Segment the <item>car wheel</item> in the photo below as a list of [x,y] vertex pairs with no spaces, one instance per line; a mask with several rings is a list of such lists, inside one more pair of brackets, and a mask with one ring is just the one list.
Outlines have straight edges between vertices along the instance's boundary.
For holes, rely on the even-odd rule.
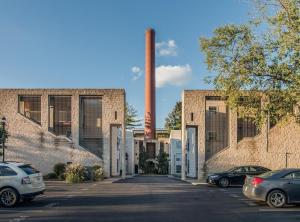
[[220,178],[218,182],[218,184],[220,187],[225,188],[229,187],[229,179],[224,177],[225,178]]
[[19,201],[19,195],[17,191],[11,188],[6,188],[1,191],[0,192],[0,200],[1,204],[5,207],[12,207],[16,205]]
[[286,197],[285,193],[279,190],[275,190],[271,192],[270,192],[267,198],[267,202],[270,207],[278,208],[283,207],[286,203]]

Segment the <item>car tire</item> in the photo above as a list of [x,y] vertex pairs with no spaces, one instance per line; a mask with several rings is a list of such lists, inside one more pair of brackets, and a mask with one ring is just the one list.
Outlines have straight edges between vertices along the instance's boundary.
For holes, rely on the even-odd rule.
[[270,192],[267,197],[267,203],[270,207],[275,208],[280,208],[284,206],[286,204],[287,200],[286,194],[283,191],[279,190],[274,190]]
[[19,203],[19,198],[20,200],[19,194],[15,189],[11,188],[4,188],[4,189],[0,191],[0,204],[5,207],[13,207]]
[[218,181],[218,186],[224,188],[225,188],[229,187],[230,183],[228,178],[224,177],[222,179],[221,177]]

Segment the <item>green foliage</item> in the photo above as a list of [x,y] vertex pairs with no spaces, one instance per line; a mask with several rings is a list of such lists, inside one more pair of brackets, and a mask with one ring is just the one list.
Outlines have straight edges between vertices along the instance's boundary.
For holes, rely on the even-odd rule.
[[140,150],[139,155],[139,167],[143,172],[147,172],[148,171],[148,167],[149,167],[147,163],[148,158],[149,160],[149,156],[148,154],[145,150],[145,147],[144,147]]
[[177,102],[175,105],[175,106],[172,111],[168,114],[168,116],[165,120],[165,128],[170,132],[172,130],[181,130],[181,124],[182,108],[182,104],[181,102]]
[[50,173],[49,173],[43,177],[45,178],[43,179],[49,180],[53,179],[57,179],[58,178],[56,173],[52,172]]
[[65,178],[65,176],[66,164],[62,163],[58,163],[56,164],[55,164],[53,168],[53,172],[56,174],[58,179],[64,180]]
[[128,129],[132,129],[141,126],[141,119],[138,119],[138,113],[134,106],[130,105],[127,103],[126,102],[125,111],[125,116],[126,128]]
[[79,183],[84,181],[85,172],[85,168],[81,165],[79,164],[73,163],[66,166],[66,173],[65,171],[66,182],[71,183]]
[[[293,107],[299,102],[300,96],[300,0],[262,0],[257,2],[258,14],[255,19],[244,25],[226,25],[215,30],[212,38],[200,38],[201,49],[205,56],[208,69],[214,73],[209,79],[206,78],[207,82],[212,83],[215,87],[222,94],[228,98],[228,105],[232,108],[238,108],[243,110],[244,115],[253,115],[260,126],[265,120],[267,113],[270,117],[271,122],[275,123],[284,117],[289,116],[294,116]],[[264,106],[253,106],[253,101],[263,97],[264,102]],[[249,98],[240,105],[240,98],[245,96]]]
[[92,167],[93,176],[93,180],[98,181],[103,180],[104,178],[104,170],[102,166],[96,165]]
[[156,159],[157,159],[158,166],[157,164],[158,171],[158,174],[164,175],[168,174],[168,169],[169,165],[168,158],[168,154],[161,149],[159,153],[159,154]]

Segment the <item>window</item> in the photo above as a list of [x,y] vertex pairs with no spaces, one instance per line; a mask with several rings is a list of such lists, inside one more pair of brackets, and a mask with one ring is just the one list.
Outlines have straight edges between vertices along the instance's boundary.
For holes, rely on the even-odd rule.
[[32,167],[33,166],[27,165],[23,165],[18,167],[23,170],[27,175],[36,174],[40,172]]
[[17,175],[17,173],[9,167],[7,166],[0,166],[0,176],[13,176]]
[[210,114],[216,114],[218,109],[217,108],[216,106],[209,106],[209,108],[208,109]]
[[181,165],[176,165],[176,173],[181,173]]
[[299,180],[300,178],[300,171],[298,171],[296,172],[290,173],[284,176],[283,178],[286,179],[294,179]]
[[234,171],[234,172],[243,173],[248,171],[244,168],[246,167],[240,167],[238,169],[237,167]]
[[50,96],[49,99],[49,131],[50,131],[57,135],[63,135],[69,137],[71,136],[71,96]]
[[26,117],[31,120],[39,124],[41,124],[41,97],[39,96],[25,96],[21,95],[23,96],[19,96],[18,107],[18,112]]
[[79,144],[88,150],[92,153],[102,158],[103,151],[103,147],[102,124],[102,101],[101,97],[95,96],[80,96],[80,121],[79,134]]
[[210,141],[216,141],[217,139],[217,133],[214,131],[210,131],[209,133],[208,131],[208,136],[207,140]]

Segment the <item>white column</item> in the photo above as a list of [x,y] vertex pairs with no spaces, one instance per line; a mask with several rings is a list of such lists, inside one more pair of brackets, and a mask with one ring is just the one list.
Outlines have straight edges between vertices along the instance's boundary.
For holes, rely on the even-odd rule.
[[125,124],[123,124],[122,131],[122,140],[123,142],[121,152],[122,150],[121,154],[122,170],[122,178],[126,179],[126,128]]

